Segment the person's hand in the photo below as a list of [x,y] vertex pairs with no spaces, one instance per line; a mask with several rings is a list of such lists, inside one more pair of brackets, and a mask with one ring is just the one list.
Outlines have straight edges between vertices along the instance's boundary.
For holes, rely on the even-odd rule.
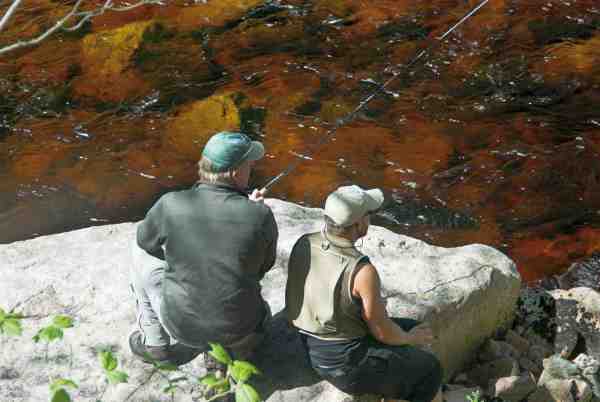
[[431,326],[427,323],[422,323],[411,329],[409,333],[411,335],[414,344],[426,345],[430,345],[434,342],[435,338],[432,331]]
[[259,202],[262,203],[264,202],[264,198],[266,194],[267,190],[263,188],[259,190],[255,188],[249,196],[249,199],[255,202]]

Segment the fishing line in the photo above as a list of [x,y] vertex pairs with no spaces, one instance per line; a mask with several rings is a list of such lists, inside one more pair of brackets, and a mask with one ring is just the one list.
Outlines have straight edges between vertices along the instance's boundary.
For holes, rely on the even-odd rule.
[[[313,147],[312,151],[305,155],[311,158],[330,140],[335,132],[343,126],[349,123],[355,118],[359,111],[365,107],[372,99],[380,93],[385,91],[390,84],[397,78],[400,73],[399,71],[392,71],[392,76],[364,99],[347,115],[337,120],[334,126],[326,132],[326,133]],[[467,13],[456,23],[443,34],[432,41],[423,49],[416,54],[403,68],[407,69],[411,67],[431,50],[434,45],[442,41],[451,33],[477,12],[489,2],[489,0],[483,0],[477,6],[473,8]],[[271,187],[281,179],[293,172],[306,158],[297,158],[291,163],[282,172],[275,176],[264,185],[262,190],[268,191]]]

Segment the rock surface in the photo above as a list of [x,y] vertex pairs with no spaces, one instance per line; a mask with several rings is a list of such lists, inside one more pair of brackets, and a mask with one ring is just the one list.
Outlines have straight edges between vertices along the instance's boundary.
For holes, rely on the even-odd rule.
[[600,325],[600,293],[590,288],[580,287],[567,290],[554,290],[550,292],[555,299],[557,308],[556,320],[557,322],[557,332],[555,342],[555,350],[557,353],[565,350],[568,356],[575,348],[579,337],[584,339],[587,350],[590,355],[600,361],[600,337],[599,333]]
[[[139,387],[150,376],[150,367],[134,359],[128,349],[126,339],[136,322],[134,304],[128,286],[128,270],[132,263],[130,246],[135,230],[134,222],[90,228],[0,246],[0,306],[32,316],[24,321],[24,335],[18,338],[3,339],[0,366],[9,367],[20,373],[20,378],[8,382],[0,379],[0,400],[15,402],[49,400],[48,383],[59,377],[69,377],[81,386],[71,394],[79,401],[95,401],[106,385],[96,354],[98,348],[112,348],[119,360],[119,368],[131,374],[129,383],[109,386],[102,399],[108,401],[124,401],[131,392],[137,389],[130,401],[167,401],[170,397],[161,391],[165,385],[164,379],[155,379]],[[408,316],[429,321],[440,341],[432,347],[442,362],[448,378],[472,358],[478,347],[500,327],[510,323],[521,281],[513,263],[501,253],[487,246],[475,245],[449,249],[441,248],[373,226],[362,244],[362,251],[370,256],[380,273],[389,313],[393,316]],[[265,373],[255,383],[265,401],[342,401],[353,400],[318,378],[308,367],[294,331],[289,330],[282,313],[287,261],[292,245],[301,234],[320,229],[322,210],[304,208],[279,200],[266,200],[274,211],[280,230],[277,264],[263,281],[263,293],[275,316],[268,340],[255,362]],[[41,326],[47,325],[55,314],[69,314],[75,318],[75,328],[66,329],[64,340],[49,345],[47,360],[45,347],[29,340]],[[186,373],[203,374],[202,359],[197,359],[182,368]],[[183,385],[176,397],[178,401],[194,401],[191,386]]]

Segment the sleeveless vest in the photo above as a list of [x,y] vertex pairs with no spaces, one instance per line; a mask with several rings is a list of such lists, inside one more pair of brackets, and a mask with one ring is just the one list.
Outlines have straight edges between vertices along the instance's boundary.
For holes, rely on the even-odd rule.
[[359,338],[368,334],[368,327],[362,318],[360,305],[355,302],[352,296],[352,282],[357,267],[368,258],[358,252],[351,241],[330,235],[324,236],[318,232],[304,236],[295,243],[289,262],[286,295],[286,307],[289,321],[301,331],[325,340],[347,340]]

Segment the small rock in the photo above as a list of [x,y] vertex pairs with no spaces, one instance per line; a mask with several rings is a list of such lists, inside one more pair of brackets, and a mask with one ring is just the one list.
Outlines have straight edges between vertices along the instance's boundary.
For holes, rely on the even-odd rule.
[[519,371],[519,367],[517,361],[512,358],[502,358],[477,366],[468,372],[468,378],[474,383],[483,388],[487,388],[489,382],[498,378],[511,376],[514,375],[518,375]]
[[583,377],[591,384],[593,393],[596,397],[600,397],[600,379],[598,373],[600,369],[600,363],[595,359],[584,354],[579,354],[575,360],[573,361],[578,368],[579,368],[581,372]]
[[551,292],[552,296],[556,299],[556,307],[557,311],[556,318],[558,324],[555,342],[555,351],[561,351],[566,348],[569,355],[574,350],[577,340],[581,336],[585,340],[585,344],[587,349],[586,353],[595,358],[600,359],[600,320],[600,293],[592,289],[583,287],[577,287],[567,291],[561,290],[555,290]]
[[511,344],[513,348],[523,355],[527,355],[528,351],[530,347],[530,343],[523,337],[513,330],[509,330],[506,335],[506,341]]
[[16,379],[20,377],[20,373],[18,371],[11,367],[0,366],[0,380],[11,380]]
[[548,345],[541,344],[537,345],[532,345],[527,354],[527,357],[531,360],[535,362],[542,361],[546,358],[551,356],[554,354],[554,350]]
[[561,379],[571,379],[580,375],[580,370],[575,364],[557,355],[555,355],[543,360],[544,370],[538,381],[538,385],[541,386],[552,380]]
[[519,359],[519,352],[510,344],[506,342],[489,339],[484,345],[482,349],[479,354],[479,359],[484,362],[487,362],[507,357],[512,358]]
[[527,398],[527,402],[546,402],[553,401],[552,397],[553,398],[548,389],[542,386],[538,386],[536,390]]
[[445,392],[448,392],[460,390],[464,389],[466,387],[463,385],[457,384],[453,384],[447,383],[449,384],[444,384],[444,388]]
[[459,373],[454,379],[454,381],[460,384],[465,384],[469,382],[469,380],[467,374],[463,372],[464,373]]
[[500,398],[506,402],[518,402],[526,397],[536,389],[536,384],[533,375],[529,374],[526,374],[521,376],[514,376],[499,378],[493,386],[491,394],[492,394],[496,397]]
[[519,364],[521,368],[529,371],[537,378],[540,376],[543,370],[542,362],[535,362],[525,357],[524,357],[520,359],[519,360]]

